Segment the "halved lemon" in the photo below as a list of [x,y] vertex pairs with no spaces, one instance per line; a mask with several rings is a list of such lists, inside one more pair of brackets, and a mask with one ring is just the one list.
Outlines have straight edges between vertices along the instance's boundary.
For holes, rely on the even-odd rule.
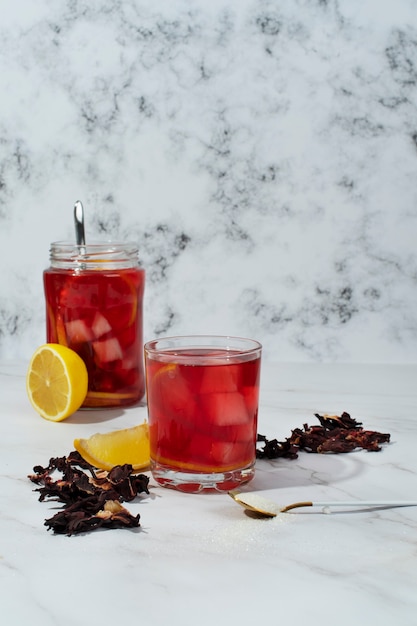
[[34,353],[27,370],[26,385],[27,393],[30,401],[35,410],[44,418],[56,422],[64,420],[80,408],[87,394],[88,382],[88,374],[85,364],[79,355],[68,347],[53,343],[41,345]]
[[149,431],[147,421],[141,424],[130,428],[118,430],[103,434],[97,433],[86,439],[74,439],[74,447],[86,461],[95,467],[106,470],[111,470],[115,465],[132,464],[134,471],[146,469],[150,463]]

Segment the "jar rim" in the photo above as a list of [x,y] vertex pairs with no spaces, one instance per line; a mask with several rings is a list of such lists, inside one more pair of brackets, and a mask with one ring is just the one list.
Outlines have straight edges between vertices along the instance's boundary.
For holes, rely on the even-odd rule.
[[118,248],[138,248],[138,244],[134,242],[130,241],[125,242],[118,240],[110,240],[93,241],[82,244],[78,244],[74,242],[66,240],[61,240],[55,241],[50,244],[51,248],[56,247],[68,249],[84,249],[89,248],[93,249],[113,247]]
[[65,269],[93,269],[97,268],[106,269],[110,267],[118,268],[129,267],[138,263],[138,256],[139,248],[137,244],[133,242],[110,241],[94,241],[83,244],[67,241],[56,241],[51,243],[50,248],[50,255],[51,265],[56,268]]

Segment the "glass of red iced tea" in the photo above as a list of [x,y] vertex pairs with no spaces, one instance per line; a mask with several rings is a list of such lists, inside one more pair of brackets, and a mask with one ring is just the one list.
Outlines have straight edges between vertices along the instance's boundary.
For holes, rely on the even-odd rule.
[[145,361],[150,440],[151,469],[154,479],[161,485],[191,492],[197,492],[207,489],[223,491],[232,489],[253,478],[255,464],[261,351],[262,347],[257,341],[234,337],[212,336],[185,336],[158,339],[145,343]]
[[144,289],[145,273],[139,264],[136,244],[111,242],[80,245],[63,242],[51,243],[50,266],[44,273],[44,286],[46,305],[47,341],[68,346],[79,354],[87,366],[89,382],[87,397],[82,407],[99,408],[125,406],[137,403],[144,396],[145,388],[143,357],[142,301]]

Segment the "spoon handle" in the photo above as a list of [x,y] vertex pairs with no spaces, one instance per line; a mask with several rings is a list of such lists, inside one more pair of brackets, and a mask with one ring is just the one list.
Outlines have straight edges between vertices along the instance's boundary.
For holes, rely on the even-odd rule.
[[417,501],[394,501],[384,500],[382,501],[340,501],[318,502],[306,501],[293,503],[288,505],[281,509],[281,512],[286,512],[292,509],[296,508],[313,506],[326,507],[342,506],[343,507],[400,507],[417,506]]
[[81,201],[77,201],[74,206],[74,220],[76,237],[76,241],[77,245],[81,246],[85,246],[85,236],[84,219],[84,215],[83,206]]

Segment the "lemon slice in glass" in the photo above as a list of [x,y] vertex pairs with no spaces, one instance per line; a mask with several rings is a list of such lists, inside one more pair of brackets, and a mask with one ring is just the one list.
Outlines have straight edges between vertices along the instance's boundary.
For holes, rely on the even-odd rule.
[[58,344],[51,343],[40,346],[34,353],[30,361],[26,378],[26,388],[29,399],[36,412],[46,419],[57,422],[64,420],[80,408],[87,394],[88,382],[88,375],[86,367],[82,359],[77,353],[65,346]]
[[135,471],[146,469],[150,463],[149,431],[147,421],[141,424],[130,428],[118,430],[103,434],[97,433],[86,439],[74,439],[74,447],[87,462],[99,469],[110,470],[116,465],[131,464]]

